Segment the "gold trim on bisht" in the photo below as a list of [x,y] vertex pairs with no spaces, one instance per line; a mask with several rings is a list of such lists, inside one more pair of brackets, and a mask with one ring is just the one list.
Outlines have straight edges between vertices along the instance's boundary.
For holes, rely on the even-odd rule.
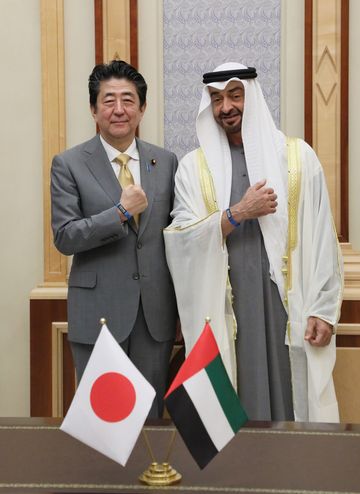
[[206,161],[206,159],[202,148],[198,148],[197,153],[197,159],[199,174],[201,190],[204,202],[208,213],[210,214],[216,211],[218,211],[218,207],[216,199],[216,195],[213,181],[211,173]]
[[[287,137],[288,165],[288,233],[287,252],[285,256],[283,256],[284,266],[282,270],[285,280],[285,302],[288,303],[288,293],[292,286],[292,253],[296,247],[298,239],[298,211],[301,186],[301,164],[299,142],[298,138]],[[290,328],[289,323],[287,328],[289,339],[290,337]]]
[[[216,198],[216,192],[211,172],[209,168],[202,148],[197,148],[197,160],[199,175],[200,186],[205,206],[209,215],[219,210]],[[226,301],[230,311],[231,309],[233,330],[233,340],[235,340],[237,335],[237,324],[234,312],[232,306],[233,300],[232,289],[228,273],[226,284]]]

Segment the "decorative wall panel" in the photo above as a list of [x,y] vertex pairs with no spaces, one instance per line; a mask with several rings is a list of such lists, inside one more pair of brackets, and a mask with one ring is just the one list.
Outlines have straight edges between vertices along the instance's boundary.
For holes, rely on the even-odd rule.
[[315,150],[323,166],[326,178],[332,210],[338,235],[341,242],[347,242],[349,238],[348,225],[348,93],[349,61],[349,0],[305,0],[305,15],[307,20],[305,26],[305,139]]
[[341,134],[340,129],[341,121],[340,117],[341,107],[341,100],[340,96],[341,86],[341,38],[339,34],[341,30],[341,3],[337,0],[318,0],[314,4],[313,43],[313,146],[316,151],[325,171],[331,204],[337,231],[341,229],[340,161],[340,142]]
[[43,156],[43,187],[44,209],[44,282],[48,284],[65,282],[67,273],[67,259],[54,247],[50,217],[50,171],[52,159],[54,155],[64,150],[66,146],[65,139],[65,98],[64,37],[63,0],[41,0],[40,6],[41,10],[41,38],[42,72]]
[[202,91],[202,74],[227,61],[236,61],[257,68],[259,79],[266,99],[275,121],[279,126],[280,116],[280,0],[196,0],[163,0],[164,22],[164,83],[165,105],[164,127],[165,147],[175,152],[179,158],[198,145],[195,133],[195,121]]

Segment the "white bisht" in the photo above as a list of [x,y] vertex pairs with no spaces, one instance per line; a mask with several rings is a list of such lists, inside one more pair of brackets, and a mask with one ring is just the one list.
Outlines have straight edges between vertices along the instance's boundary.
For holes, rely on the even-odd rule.
[[[336,357],[335,336],[328,346],[321,348],[313,347],[304,340],[308,316],[316,316],[335,326],[339,319],[343,285],[342,259],[331,215],[328,194],[321,166],[313,150],[305,142],[300,141],[302,167],[300,196],[297,221],[298,229],[298,243],[292,255],[292,287],[288,294],[288,304],[285,308],[289,311],[290,338],[285,339],[290,349],[295,419],[301,421],[338,422],[339,416],[332,375]],[[228,256],[221,232],[221,215],[219,211],[208,216],[202,197],[196,152],[192,152],[182,160],[176,178],[176,196],[173,222],[164,232],[167,259],[174,281],[187,354],[189,353],[199,335],[198,325],[207,314],[214,320],[214,332],[229,374],[236,372],[236,364],[231,358],[231,310],[227,305],[226,284],[228,264]],[[278,251],[279,263],[286,252]],[[286,149],[282,166],[287,167]]]
[[293,388],[295,418],[300,421],[339,422],[339,415],[332,375],[336,359],[336,340],[334,335],[329,345],[320,348],[303,341],[309,316],[314,316],[328,322],[336,328],[340,316],[343,288],[343,262],[335,228],[333,222],[325,179],[321,165],[313,149],[304,142],[300,140],[301,170],[301,184],[297,222],[297,244],[291,256],[292,269],[291,288],[288,292],[289,330],[287,336],[290,352]]
[[86,368],[69,409],[61,425],[60,429],[124,466],[130,455],[148,414],[155,396],[155,391],[130,360],[111,334],[107,327],[103,325]]
[[220,351],[223,362],[233,386],[236,390],[236,371],[235,344],[236,323],[232,309],[228,283],[228,256],[226,246],[223,242],[220,221],[220,212],[215,212],[209,216],[205,214],[203,220],[194,223],[182,229],[177,229],[174,225],[164,231],[167,261],[173,278],[182,330],[185,342],[186,356],[190,352],[200,335],[204,320],[209,316],[215,338]]
[[[214,187],[215,210],[210,214],[205,200],[207,184],[199,169],[197,151],[192,151],[181,160],[176,176],[175,197],[172,223],[164,232],[167,260],[173,278],[187,354],[192,350],[205,316],[211,317],[213,330],[224,362],[232,382],[236,384],[236,366],[233,335],[234,321],[227,282],[228,256],[221,229],[221,213],[229,206],[232,175],[231,155],[226,134],[213,118],[208,88],[204,87],[196,124],[197,135],[206,160]],[[339,417],[332,376],[336,355],[335,336],[325,348],[316,348],[304,341],[308,316],[318,317],[336,326],[339,318],[343,283],[342,260],[332,219],[328,195],[322,168],[314,152],[304,141],[299,141],[302,167],[299,204],[297,217],[298,243],[292,254],[292,288],[288,295],[288,305],[284,303],[289,315],[291,338],[286,340],[290,347],[295,420],[337,422]],[[259,85],[255,79],[241,81],[245,89],[245,100],[242,124],[242,137],[251,186],[263,178],[267,178],[267,186],[273,187],[278,196],[277,213],[258,218],[270,264],[270,277],[276,283],[282,300],[285,301],[286,291],[282,270],[284,266],[283,257],[287,252],[288,220],[288,170],[286,138],[275,126]],[[229,70],[245,68],[242,64],[226,63],[215,70]],[[229,81],[210,84],[221,90]]]

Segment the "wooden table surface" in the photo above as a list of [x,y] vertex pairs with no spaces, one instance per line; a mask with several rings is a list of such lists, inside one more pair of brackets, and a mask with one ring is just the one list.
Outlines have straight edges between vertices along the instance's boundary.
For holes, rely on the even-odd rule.
[[[41,418],[0,418],[0,493],[6,493],[128,493],[139,494],[149,492],[156,494],[169,492],[180,493],[253,493],[266,494],[360,493],[360,425],[345,425],[282,423],[265,423],[249,422],[236,436],[212,461],[204,470],[200,470],[177,433],[169,462],[182,476],[181,484],[161,488],[142,485],[138,480],[139,475],[150,465],[151,459],[141,433],[125,468],[59,430],[61,419]],[[147,424],[146,430],[157,461],[161,462],[165,460],[174,427],[169,421]]]

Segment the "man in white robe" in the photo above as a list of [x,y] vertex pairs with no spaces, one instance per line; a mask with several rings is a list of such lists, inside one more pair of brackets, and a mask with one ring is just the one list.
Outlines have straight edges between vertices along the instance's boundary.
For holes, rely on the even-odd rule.
[[338,411],[332,376],[336,353],[335,332],[340,313],[343,281],[341,256],[331,214],[326,184],[321,166],[313,150],[302,140],[288,139],[276,128],[257,81],[255,69],[236,63],[225,63],[203,77],[205,84],[196,123],[197,134],[201,148],[186,155],[180,163],[176,177],[175,201],[172,223],[164,232],[168,264],[174,281],[186,352],[190,351],[202,329],[205,317],[209,317],[227,370],[249,416],[252,420],[289,420],[335,422],[339,420]]

